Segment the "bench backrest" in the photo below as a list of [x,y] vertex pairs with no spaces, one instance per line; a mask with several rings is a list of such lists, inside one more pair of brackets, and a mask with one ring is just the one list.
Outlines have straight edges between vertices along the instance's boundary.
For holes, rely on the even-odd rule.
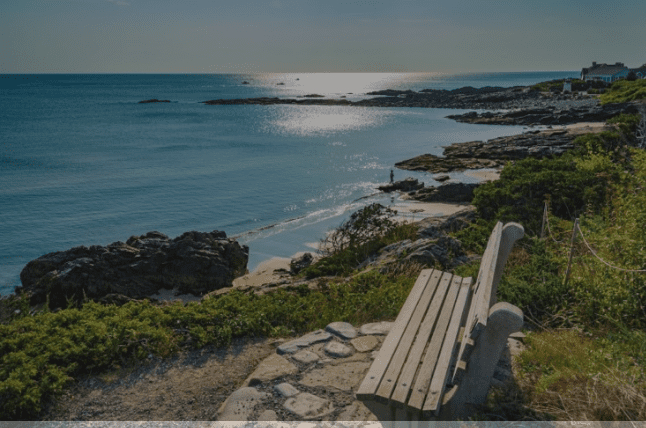
[[[478,337],[485,328],[489,314],[489,310],[496,302],[497,287],[500,280],[508,257],[515,242],[524,236],[524,229],[519,223],[508,223],[504,226],[499,221],[493,230],[482,258],[478,276],[473,289],[472,297],[464,326],[460,347],[456,361],[468,361],[470,352],[473,348]],[[452,383],[457,383],[464,365],[456,364]]]

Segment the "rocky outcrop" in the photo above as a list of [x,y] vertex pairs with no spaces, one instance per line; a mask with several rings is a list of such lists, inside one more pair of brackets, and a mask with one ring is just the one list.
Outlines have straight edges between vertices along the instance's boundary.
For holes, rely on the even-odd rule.
[[540,131],[532,131],[522,134],[491,139],[486,142],[478,141],[455,143],[449,146],[444,146],[444,152],[442,157],[429,154],[419,156],[394,164],[400,169],[431,172],[436,173],[474,169],[502,167],[507,161],[524,159],[528,157],[541,158],[556,155],[560,155],[574,147],[573,140],[582,134],[612,129],[613,128],[600,126],[595,128],[584,127],[567,129],[556,129]]
[[581,122],[595,122],[604,121],[621,113],[632,114],[637,113],[638,107],[636,103],[599,104],[572,106],[567,106],[563,108],[553,108],[546,104],[544,107],[518,109],[513,111],[496,113],[492,112],[470,112],[459,115],[449,115],[447,118],[466,123],[485,124],[537,125],[560,125]]
[[317,99],[269,98],[223,99],[204,101],[203,103],[213,105],[234,105],[257,104],[263,105],[278,104],[327,105],[339,105],[369,107],[412,107],[435,108],[507,110],[516,109],[537,109],[566,110],[572,108],[588,108],[599,105],[598,99],[590,96],[580,96],[575,94],[563,95],[543,94],[536,91],[530,91],[528,87],[515,87],[509,88],[491,87],[479,88],[466,87],[453,90],[425,89],[418,92],[410,90],[396,90],[390,89],[366,93],[367,96],[378,96],[351,102],[345,99]]
[[133,236],[125,243],[120,241],[104,246],[79,246],[69,250],[46,254],[28,263],[20,274],[22,285],[15,291],[29,295],[32,304],[43,303],[49,296],[50,308],[64,307],[69,299],[81,300],[85,297],[96,300],[108,297],[113,302],[123,301],[123,297],[138,299],[156,294],[158,290],[177,288],[178,292],[199,295],[231,285],[233,279],[245,273],[248,260],[248,247],[239,245],[234,239],[227,238],[225,232],[187,232],[173,239],[159,232],[152,231],[140,236]]
[[449,181],[437,186],[424,187],[414,192],[409,192],[408,197],[419,201],[426,202],[460,203],[470,203],[473,198],[473,192],[476,187],[478,187],[479,183],[465,183],[454,181]]
[[378,190],[382,191],[387,192],[397,191],[408,192],[416,190],[423,188],[424,184],[418,182],[418,180],[410,177],[403,180],[394,182],[394,183],[378,187]]
[[139,104],[146,103],[170,103],[170,100],[148,99],[150,100],[144,100],[139,102]]

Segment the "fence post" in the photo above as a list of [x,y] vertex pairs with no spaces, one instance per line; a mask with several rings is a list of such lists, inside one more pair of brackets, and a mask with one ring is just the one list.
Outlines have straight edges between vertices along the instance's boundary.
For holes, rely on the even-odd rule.
[[544,207],[543,216],[541,230],[540,238],[543,239],[544,237],[544,232],[547,215],[547,205],[545,202]]
[[573,230],[572,234],[571,243],[571,247],[568,264],[564,281],[563,285],[566,285],[569,279],[570,272],[571,268],[571,266],[574,250],[574,245],[576,238],[576,233],[578,226],[579,222],[579,218],[576,218],[574,222]]

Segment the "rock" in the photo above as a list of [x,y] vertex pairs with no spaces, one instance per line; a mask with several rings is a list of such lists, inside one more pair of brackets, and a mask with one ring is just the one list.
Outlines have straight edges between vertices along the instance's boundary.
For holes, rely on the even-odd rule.
[[272,410],[264,410],[258,417],[257,421],[262,422],[267,422],[276,421],[278,420],[278,416],[276,412]]
[[245,273],[248,260],[248,247],[239,245],[234,239],[227,238],[223,231],[199,232],[191,231],[172,239],[160,232],[149,232],[145,235],[130,237],[126,243],[118,241],[106,246],[76,247],[69,250],[46,254],[28,263],[19,275],[23,286],[16,291],[28,294],[32,305],[44,302],[49,294],[51,308],[66,307],[68,297],[80,301],[85,297],[95,301],[111,294],[118,294],[134,299],[140,299],[156,294],[161,289],[177,289],[180,294],[190,293],[198,296],[210,291],[231,286],[233,279]]
[[477,215],[475,207],[470,206],[444,219],[440,220],[435,218],[428,218],[423,220],[418,223],[418,236],[425,238],[436,239],[448,233],[453,233],[464,229],[470,226],[471,222],[475,220]]
[[308,95],[303,95],[303,97],[310,98],[321,98],[325,97],[324,95],[316,94],[306,94]]
[[290,384],[285,382],[275,386],[274,388],[277,393],[286,398],[299,394],[300,391]]
[[302,337],[283,344],[276,349],[279,354],[291,354],[296,352],[302,348],[308,347],[315,343],[324,342],[330,340],[333,336],[329,333],[322,330],[317,330]]
[[299,383],[305,386],[314,387],[319,386],[335,388],[345,391],[351,391],[357,387],[361,382],[367,371],[370,366],[370,362],[366,361],[356,361],[339,364],[327,365],[310,371],[304,374]]
[[292,358],[297,361],[304,364],[310,364],[318,361],[320,358],[318,355],[313,352],[306,350],[302,350],[293,355]]
[[371,335],[367,336],[363,336],[352,339],[350,343],[357,351],[362,353],[372,351],[380,343],[378,339]]
[[339,358],[343,358],[348,357],[354,353],[351,348],[338,342],[330,342],[325,346],[324,351],[325,353],[333,357]]
[[250,83],[247,81],[243,81],[242,84],[247,85]]
[[295,274],[299,273],[302,270],[310,266],[313,261],[313,257],[311,253],[307,252],[302,255],[302,256],[292,259],[290,263],[290,268],[292,273]]
[[450,179],[450,176],[447,174],[436,174],[432,176],[433,180],[440,182],[442,182],[446,181]]
[[477,183],[465,183],[453,181],[448,181],[436,187],[430,186],[409,194],[409,196],[413,199],[425,202],[463,203],[470,203],[473,198],[473,190],[481,184]]
[[261,362],[251,375],[245,381],[244,385],[254,386],[263,383],[268,382],[286,375],[294,374],[298,372],[298,368],[293,364],[284,358],[276,354],[272,354]]
[[298,416],[300,419],[305,420],[317,419],[325,416],[333,412],[334,410],[332,403],[327,400],[308,393],[302,393],[294,397],[290,398],[284,403],[284,408]]
[[146,103],[170,103],[170,100],[148,99],[150,100],[144,100],[139,102],[139,104]]
[[372,422],[378,420],[376,416],[360,401],[357,400],[352,403],[343,410],[339,415],[336,420],[339,421],[359,421]]
[[360,334],[365,335],[387,335],[392,327],[393,323],[391,322],[382,321],[382,322],[373,323],[365,324],[359,329]]
[[350,324],[346,322],[333,322],[326,326],[325,330],[336,335],[344,340],[348,340],[353,338],[357,336],[357,330]]
[[379,190],[386,192],[398,191],[407,192],[420,189],[424,187],[424,183],[419,183],[417,179],[416,179],[410,177],[403,180],[390,184],[378,187],[378,191]]
[[259,392],[256,388],[250,387],[244,387],[237,390],[225,401],[220,409],[218,419],[220,421],[248,421],[253,413],[254,409],[266,396],[265,394]]

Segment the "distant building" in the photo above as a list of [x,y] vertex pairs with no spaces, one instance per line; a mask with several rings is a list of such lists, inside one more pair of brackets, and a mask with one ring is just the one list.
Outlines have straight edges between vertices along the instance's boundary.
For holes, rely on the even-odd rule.
[[563,92],[571,92],[572,90],[572,85],[571,81],[567,80],[565,80],[563,86]]
[[582,69],[581,76],[581,80],[589,81],[590,80],[600,80],[609,83],[611,83],[619,79],[625,78],[630,73],[630,69],[620,62],[615,63],[614,65],[600,64],[593,62],[591,67]]
[[646,64],[643,64],[641,67],[637,68],[631,69],[632,73],[633,71],[639,79],[646,79]]

